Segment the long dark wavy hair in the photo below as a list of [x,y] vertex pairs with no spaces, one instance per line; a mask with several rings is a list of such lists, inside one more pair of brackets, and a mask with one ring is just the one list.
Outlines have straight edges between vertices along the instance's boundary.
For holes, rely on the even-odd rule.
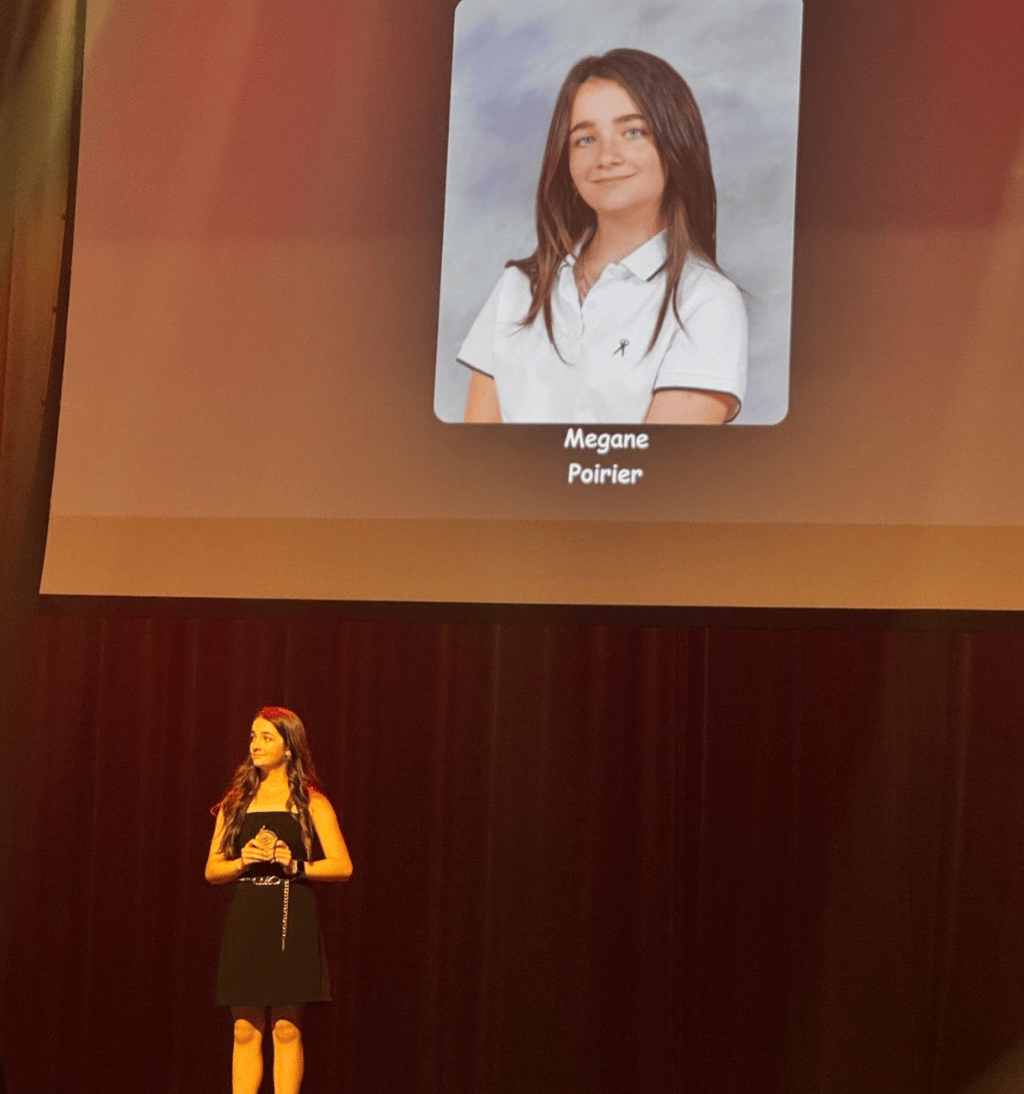
[[[256,717],[269,721],[281,735],[289,755],[286,768],[289,787],[289,797],[285,807],[297,813],[307,857],[312,853],[314,830],[309,809],[310,793],[319,791],[318,781],[304,726],[300,718],[292,711],[282,707],[267,706],[262,708]],[[240,837],[247,809],[255,796],[261,781],[260,772],[247,752],[246,759],[239,765],[224,796],[213,808],[212,813],[223,812],[224,826],[219,852],[229,859],[238,858],[241,852]]]
[[596,213],[580,198],[569,171],[569,134],[573,104],[580,87],[590,78],[614,80],[629,94],[648,123],[666,178],[660,211],[666,228],[665,293],[647,351],[654,347],[670,306],[679,321],[677,294],[686,261],[691,252],[717,270],[716,257],[717,200],[708,143],[699,107],[686,81],[664,60],[637,49],[619,48],[598,56],[584,57],[571,68],[560,90],[552,114],[536,197],[537,249],[529,256],[505,264],[520,269],[529,279],[532,301],[521,326],[529,326],[542,314],[548,336],[555,348],[551,298],[560,265],[581,241],[587,241],[596,228]]

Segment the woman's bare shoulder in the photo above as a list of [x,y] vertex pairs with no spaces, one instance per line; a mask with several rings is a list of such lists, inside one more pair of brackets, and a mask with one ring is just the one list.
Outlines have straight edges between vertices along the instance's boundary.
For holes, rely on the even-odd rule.
[[309,792],[309,807],[311,814],[315,817],[318,815],[333,815],[334,811],[329,799],[319,789],[311,788]]

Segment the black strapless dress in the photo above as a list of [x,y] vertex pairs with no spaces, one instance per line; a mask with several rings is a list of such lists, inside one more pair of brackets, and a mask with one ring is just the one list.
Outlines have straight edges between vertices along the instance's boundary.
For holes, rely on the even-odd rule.
[[[216,987],[216,1003],[231,1006],[276,1006],[331,1001],[330,979],[311,885],[307,880],[286,879],[281,865],[269,864],[251,868],[236,882],[222,940]],[[241,831],[241,845],[249,841],[264,827],[273,830],[289,847],[295,859],[306,859],[299,820],[288,812],[248,812]]]

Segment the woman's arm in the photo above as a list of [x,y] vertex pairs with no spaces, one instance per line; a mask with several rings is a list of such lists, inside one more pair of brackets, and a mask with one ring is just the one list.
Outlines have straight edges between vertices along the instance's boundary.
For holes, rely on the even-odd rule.
[[353,870],[352,862],[334,811],[328,799],[322,794],[315,792],[310,795],[310,815],[324,854],[324,858],[307,863],[305,867],[306,876],[316,880],[327,881],[338,881],[347,880],[351,877]]
[[644,418],[644,424],[702,424],[717,425],[724,424],[736,412],[737,400],[731,394],[687,389],[664,389],[655,392]]
[[467,397],[464,420],[468,422],[501,423],[502,420],[495,381],[492,377],[472,369]]
[[205,879],[212,884],[224,884],[236,880],[253,862],[268,861],[273,852],[259,846],[254,839],[243,847],[239,858],[229,859],[219,850],[225,826],[223,810],[219,810],[217,816],[214,833],[205,869]]
[[245,866],[241,858],[235,859],[227,859],[219,849],[223,835],[225,824],[223,810],[218,810],[214,833],[211,843],[205,870],[205,879],[212,884],[223,884],[237,879],[244,870]]

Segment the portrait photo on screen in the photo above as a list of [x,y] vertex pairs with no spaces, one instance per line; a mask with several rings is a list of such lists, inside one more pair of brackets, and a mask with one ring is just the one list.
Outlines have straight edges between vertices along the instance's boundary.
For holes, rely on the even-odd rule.
[[785,419],[788,405],[791,296],[802,4],[797,0],[719,0],[640,9],[605,0],[572,0],[558,5],[532,0],[511,6],[496,0],[462,0],[456,10],[434,409],[444,422],[773,425]]

